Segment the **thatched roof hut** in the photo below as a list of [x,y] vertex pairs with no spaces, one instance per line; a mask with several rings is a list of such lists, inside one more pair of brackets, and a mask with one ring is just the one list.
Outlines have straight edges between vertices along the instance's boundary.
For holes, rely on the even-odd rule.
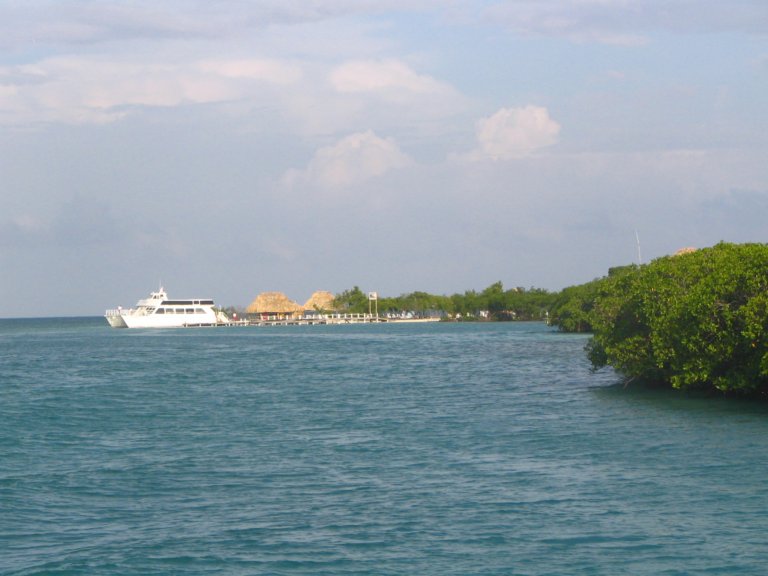
[[291,300],[283,292],[263,292],[256,297],[246,309],[247,313],[287,314],[291,314],[304,310],[299,304]]
[[315,291],[308,301],[304,304],[303,309],[306,311],[318,310],[323,311],[329,311],[334,310],[334,300],[335,298],[333,294],[327,291]]

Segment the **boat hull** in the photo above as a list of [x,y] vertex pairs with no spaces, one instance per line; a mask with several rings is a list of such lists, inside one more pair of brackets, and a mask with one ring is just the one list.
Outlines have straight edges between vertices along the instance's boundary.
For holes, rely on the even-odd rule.
[[127,326],[124,320],[122,315],[118,314],[110,314],[108,313],[105,317],[110,326],[114,328],[126,328]]
[[126,327],[131,328],[169,328],[195,326],[213,326],[217,324],[216,314],[211,311],[207,311],[203,314],[180,314],[150,315],[124,315],[122,319]]
[[216,313],[212,310],[207,310],[203,313],[185,314],[154,314],[150,315],[140,314],[134,314],[127,312],[116,314],[107,314],[105,317],[110,326],[114,328],[167,328],[201,326],[215,326],[219,323]]

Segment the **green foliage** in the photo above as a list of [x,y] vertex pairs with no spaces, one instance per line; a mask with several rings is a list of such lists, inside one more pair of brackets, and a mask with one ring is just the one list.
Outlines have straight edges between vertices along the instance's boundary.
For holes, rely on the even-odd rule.
[[591,319],[590,317],[599,286],[603,280],[595,280],[586,284],[566,288],[556,295],[550,310],[550,323],[565,332],[579,333],[592,331]]
[[714,389],[725,392],[768,393],[768,246],[760,244],[737,245],[721,243],[713,247],[682,255],[661,258],[641,267],[627,267],[596,282],[589,289],[595,291],[591,306],[587,304],[586,317],[595,333],[588,347],[588,355],[595,369],[609,364],[626,376],[652,382],[662,382],[680,389]]
[[425,292],[418,291],[396,297],[381,298],[379,301],[379,312],[392,313],[396,314],[404,312],[410,312],[420,315],[430,315],[446,313],[451,310],[450,301],[449,297],[432,295]]
[[339,312],[348,313],[367,313],[369,310],[369,302],[368,297],[358,286],[354,286],[352,289],[343,291],[343,292],[335,295],[334,302],[334,306]]
[[[520,287],[504,290],[502,282],[496,282],[479,293],[475,291],[468,291],[461,295],[457,294],[451,297],[454,307],[454,312],[465,318],[475,318],[482,317],[489,320],[501,321],[518,320],[526,321],[546,319],[549,309],[556,295],[545,290],[536,288],[527,289]],[[480,316],[486,312],[488,316]]]
[[550,309],[550,324],[558,327],[561,331],[577,333],[592,332],[592,316],[596,299],[606,286],[617,282],[622,278],[635,273],[638,269],[638,265],[629,265],[625,266],[609,268],[608,278],[599,278],[587,283],[566,288],[556,295]]
[[551,307],[557,295],[542,289],[534,288],[526,289],[518,287],[513,289],[507,290],[504,294],[504,308],[501,312],[496,312],[496,319],[502,320],[506,319],[511,320],[543,320],[547,318]]

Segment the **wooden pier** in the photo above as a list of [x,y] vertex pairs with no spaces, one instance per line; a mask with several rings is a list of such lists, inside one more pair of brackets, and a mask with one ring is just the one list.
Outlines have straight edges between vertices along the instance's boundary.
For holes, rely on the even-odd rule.
[[230,319],[226,321],[219,322],[218,326],[282,326],[360,324],[384,323],[390,321],[385,317],[374,314],[353,314],[319,314],[299,316],[263,315],[254,315],[250,317],[242,319]]

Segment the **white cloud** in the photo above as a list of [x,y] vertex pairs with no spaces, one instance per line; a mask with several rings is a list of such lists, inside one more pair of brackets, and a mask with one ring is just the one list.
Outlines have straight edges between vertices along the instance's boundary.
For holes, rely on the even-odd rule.
[[340,66],[331,73],[331,83],[337,91],[344,93],[399,91],[411,92],[420,94],[440,92],[450,88],[431,77],[418,74],[403,62],[391,59],[385,60],[361,60],[348,62]]
[[289,175],[289,180],[301,180],[310,184],[315,184],[328,188],[338,188],[360,183],[375,177],[381,176],[390,171],[409,165],[412,160],[402,152],[393,140],[379,137],[372,130],[347,136],[336,143],[318,150],[303,173]]
[[291,84],[299,81],[303,75],[300,66],[287,63],[281,61],[266,59],[238,59],[234,60],[205,60],[199,63],[200,71],[225,78],[258,80],[278,84]]
[[495,159],[507,159],[524,157],[542,148],[555,144],[558,140],[560,125],[551,119],[546,108],[530,105],[522,108],[505,108],[501,109],[491,116],[480,120],[476,126],[476,133],[479,149],[473,156],[488,157]]
[[467,98],[452,86],[429,75],[418,73],[403,61],[392,59],[376,60],[357,60],[349,61],[331,70],[327,77],[330,90],[324,99],[314,106],[313,112],[321,105],[322,115],[315,113],[309,121],[316,122],[319,116],[332,119],[336,124],[328,128],[334,132],[356,132],[369,127],[385,127],[391,133],[414,135],[421,131],[444,130],[445,122],[466,111],[471,105]]

